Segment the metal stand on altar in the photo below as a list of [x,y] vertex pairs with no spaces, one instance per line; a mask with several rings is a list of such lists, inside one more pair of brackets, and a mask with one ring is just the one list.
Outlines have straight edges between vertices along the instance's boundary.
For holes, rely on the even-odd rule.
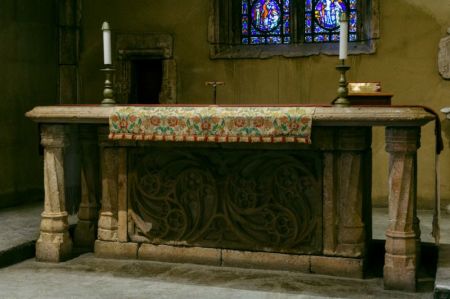
[[340,17],[340,33],[339,54],[339,58],[342,64],[337,65],[336,68],[340,73],[339,85],[338,90],[338,98],[334,102],[334,106],[341,107],[346,107],[350,106],[350,102],[347,97],[348,97],[348,83],[346,79],[346,73],[351,67],[345,64],[345,60],[347,59],[348,49],[348,19],[346,13],[342,13]]
[[113,79],[115,70],[112,64],[111,40],[111,31],[108,23],[104,22],[102,26],[103,36],[104,59],[104,63],[105,67],[101,71],[105,72],[105,78],[103,94],[103,101],[100,103],[103,105],[115,105],[116,103],[114,99]]
[[112,65],[108,65],[103,69],[101,71],[105,72],[105,78],[103,94],[103,101],[100,103],[103,105],[115,105],[116,103],[114,99],[113,78],[113,77],[115,70]]
[[342,107],[346,107],[350,106],[350,102],[347,97],[348,95],[348,82],[347,82],[345,73],[350,69],[350,66],[346,65],[345,64],[345,60],[341,60],[342,64],[341,64],[335,67],[340,73],[339,85],[338,90],[338,97],[334,102],[334,106]]

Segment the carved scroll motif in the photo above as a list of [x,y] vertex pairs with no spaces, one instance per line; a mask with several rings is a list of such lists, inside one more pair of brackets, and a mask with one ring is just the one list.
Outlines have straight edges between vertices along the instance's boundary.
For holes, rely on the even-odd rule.
[[138,240],[142,240],[143,235],[148,242],[157,243],[172,243],[212,247],[305,253],[320,252],[321,248],[322,231],[320,162],[317,157],[310,155],[305,157],[295,152],[275,152],[196,150],[172,151],[150,150],[144,151],[133,151],[131,155],[129,179],[130,201],[134,211],[144,223],[151,224],[152,229],[145,233],[137,229]]

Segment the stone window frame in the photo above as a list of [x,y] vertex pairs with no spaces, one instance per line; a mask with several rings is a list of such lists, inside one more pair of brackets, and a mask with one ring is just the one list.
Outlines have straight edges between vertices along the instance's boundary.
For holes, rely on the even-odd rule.
[[146,59],[162,59],[162,80],[161,91],[159,95],[159,104],[176,104],[177,100],[177,77],[176,62],[173,56],[173,38],[170,34],[158,33],[122,33],[120,32],[116,34],[116,49],[117,57],[116,84],[118,103],[127,103],[131,92],[131,69],[133,60]]
[[[225,59],[268,58],[276,56],[291,57],[299,57],[322,54],[329,55],[338,55],[339,49],[339,43],[304,43],[301,39],[300,28],[298,20],[303,20],[300,2],[305,0],[300,0],[292,1],[293,5],[291,15],[291,31],[293,44],[267,45],[242,45],[240,39],[241,24],[240,13],[241,0],[211,0],[209,10],[208,39],[210,47],[210,59]],[[371,54],[376,52],[376,44],[379,37],[379,24],[380,0],[369,0],[361,1],[360,15],[364,18],[361,27],[361,41],[349,43],[349,54]]]

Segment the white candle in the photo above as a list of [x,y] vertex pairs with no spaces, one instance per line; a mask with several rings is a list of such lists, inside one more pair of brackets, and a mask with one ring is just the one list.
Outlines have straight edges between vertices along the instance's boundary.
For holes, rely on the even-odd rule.
[[104,60],[104,64],[106,65],[110,65],[112,64],[111,47],[111,33],[110,28],[108,22],[104,22],[102,26],[103,36],[103,40]]
[[343,13],[340,17],[340,34],[339,55],[339,60],[343,60],[347,59],[348,51],[348,21],[345,13]]

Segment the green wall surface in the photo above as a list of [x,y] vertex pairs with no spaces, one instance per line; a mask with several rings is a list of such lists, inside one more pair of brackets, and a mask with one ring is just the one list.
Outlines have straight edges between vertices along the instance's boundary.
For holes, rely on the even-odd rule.
[[42,158],[39,154],[38,128],[36,124],[25,118],[24,113],[30,110],[35,106],[52,104],[56,103],[57,65],[57,45],[55,0],[0,0],[0,125],[1,129],[0,138],[0,207],[16,204],[26,201],[42,198],[43,181]]
[[[218,80],[227,82],[218,91],[218,104],[274,103],[326,104],[335,97],[338,77],[335,67],[338,57],[322,55],[294,58],[277,57],[266,59],[213,60],[209,59],[208,28],[209,0],[192,0],[188,1],[172,0],[135,0],[131,1],[115,0],[84,0],[80,71],[81,75],[81,98],[84,103],[100,103],[104,76],[99,70],[102,66],[102,44],[100,26],[105,19],[110,22],[114,32],[158,32],[171,34],[174,38],[174,57],[177,63],[177,98],[179,103],[211,103],[211,90],[205,86],[205,81]],[[426,105],[436,110],[450,105],[450,81],[443,80],[438,74],[437,59],[439,40],[446,35],[446,31],[450,24],[450,2],[446,0],[423,1],[415,0],[380,0],[380,37],[375,55],[351,55],[348,62],[352,67],[348,75],[350,81],[382,81],[383,91],[395,94],[392,103],[403,105]],[[433,124],[429,124],[422,129],[422,146],[419,152],[418,194],[420,207],[432,208],[434,193],[434,141]],[[387,155],[384,150],[384,130],[378,127],[374,130],[373,147],[374,172],[373,181],[373,200],[376,205],[387,206]],[[445,150],[441,156],[441,189],[444,203],[450,203],[450,150]],[[445,146],[450,135],[450,126],[443,122]]]

